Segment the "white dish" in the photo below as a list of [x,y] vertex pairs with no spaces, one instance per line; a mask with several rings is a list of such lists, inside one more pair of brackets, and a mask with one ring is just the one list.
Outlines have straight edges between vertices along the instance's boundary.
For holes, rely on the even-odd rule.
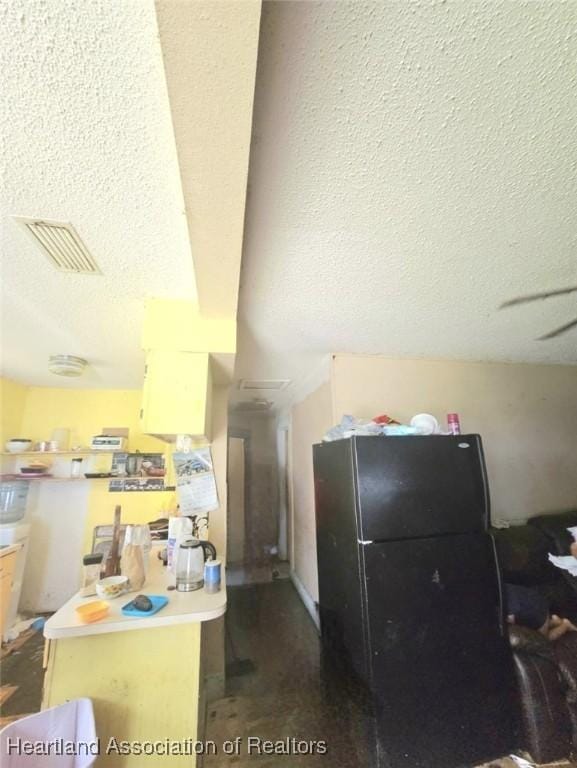
[[413,417],[410,422],[410,426],[418,429],[421,435],[425,435],[440,434],[440,428],[438,422],[435,417],[430,414],[422,413],[423,414],[418,414]]
[[104,578],[96,583],[96,594],[102,599],[113,599],[125,593],[128,588],[128,577],[120,575]]
[[20,439],[12,439],[6,442],[5,447],[7,452],[14,453],[24,452],[28,450],[32,444],[32,440]]

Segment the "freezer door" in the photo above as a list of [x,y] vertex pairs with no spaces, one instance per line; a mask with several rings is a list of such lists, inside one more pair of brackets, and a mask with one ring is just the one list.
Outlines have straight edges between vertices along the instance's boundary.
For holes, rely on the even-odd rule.
[[372,687],[377,718],[379,768],[448,768],[473,765],[510,752],[515,748],[512,658],[508,644],[501,632],[499,596],[492,541],[487,534],[368,545],[363,548],[366,576]]
[[421,437],[360,437],[353,440],[357,474],[359,527],[363,541],[377,541],[442,535],[450,533],[480,532],[486,530],[489,517],[489,494],[481,442],[479,435],[464,435],[456,437],[443,436]]
[[359,549],[355,510],[355,490],[351,444],[349,440],[315,446],[313,455],[315,484],[316,537],[318,561],[319,609],[323,647],[338,663],[355,670],[360,677],[366,677],[366,629],[363,623],[362,597],[363,587],[360,576]]

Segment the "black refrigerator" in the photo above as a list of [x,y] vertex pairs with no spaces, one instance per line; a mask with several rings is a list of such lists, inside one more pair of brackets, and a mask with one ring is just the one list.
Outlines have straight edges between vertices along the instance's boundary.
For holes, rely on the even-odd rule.
[[511,752],[516,746],[512,656],[506,638],[501,586],[493,540],[489,533],[489,491],[481,441],[478,435],[453,436],[359,437],[314,445],[314,465],[320,621],[323,649],[338,666],[365,690],[371,709],[371,753],[378,768],[448,768],[471,765]]

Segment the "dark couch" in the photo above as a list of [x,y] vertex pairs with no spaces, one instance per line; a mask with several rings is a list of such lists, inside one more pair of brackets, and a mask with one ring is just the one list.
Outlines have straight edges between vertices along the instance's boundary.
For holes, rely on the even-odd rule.
[[[513,649],[516,678],[521,707],[522,745],[539,764],[565,758],[577,751],[577,633],[570,633],[551,643],[536,631],[512,625],[509,631],[511,645]],[[572,539],[566,528],[577,525],[577,511],[564,513],[540,516],[530,520],[527,525],[493,531],[504,581],[533,587],[546,596],[553,612],[577,622],[577,579],[548,563],[547,553],[567,555]]]
[[577,525],[577,511],[538,516],[529,520],[526,525],[511,527],[507,529],[493,529],[503,580],[508,583],[519,584],[537,589],[548,599],[552,613],[569,617],[575,624],[577,620],[577,578],[551,564],[548,560],[548,553],[567,556],[572,539],[566,528]]
[[577,751],[577,633],[567,634],[552,643],[539,633],[522,627],[513,626],[509,628],[510,641],[512,645],[517,686],[521,704],[521,745],[537,763],[547,763],[567,758]]

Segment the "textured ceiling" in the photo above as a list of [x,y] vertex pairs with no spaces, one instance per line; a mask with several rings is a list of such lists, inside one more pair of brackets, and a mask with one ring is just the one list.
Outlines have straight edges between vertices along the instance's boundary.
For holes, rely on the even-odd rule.
[[[46,372],[48,354],[63,353],[85,356],[92,364],[88,373],[70,386],[138,387],[142,384],[141,321],[145,296],[196,298],[194,275],[153,0],[92,0],[88,3],[69,0],[13,0],[0,5],[0,88],[3,108],[0,117],[2,191],[0,195],[2,278],[2,373],[18,380],[41,385],[68,385],[67,380]],[[32,241],[10,220],[12,214],[71,221],[102,269],[104,277],[59,274]]]
[[[534,339],[577,315],[577,295],[498,312],[503,300],[520,294],[577,283],[577,2],[374,2],[265,2],[263,9],[241,288],[238,376],[302,379],[328,351],[379,353],[389,356],[565,363],[577,363],[577,331],[546,343]],[[269,399],[291,396],[289,390]]]

